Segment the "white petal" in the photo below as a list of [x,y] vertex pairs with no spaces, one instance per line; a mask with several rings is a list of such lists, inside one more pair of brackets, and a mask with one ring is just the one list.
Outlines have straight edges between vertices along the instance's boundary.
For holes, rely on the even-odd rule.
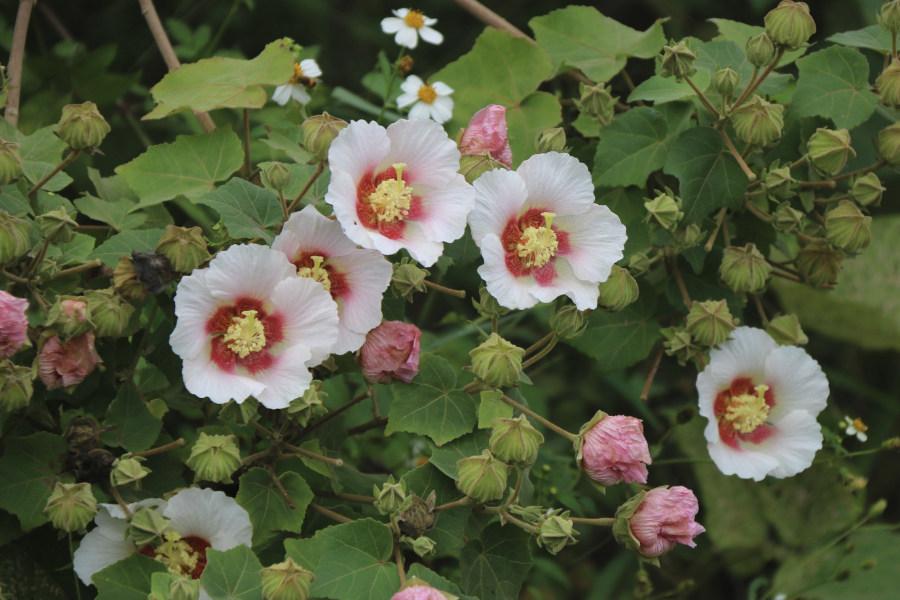
[[435,82],[430,85],[439,96],[447,96],[453,93],[455,91],[446,84],[442,82]]
[[265,386],[261,383],[245,376],[222,371],[211,359],[208,352],[192,358],[183,360],[183,376],[185,387],[189,392],[201,398],[205,397],[218,404],[224,404],[233,399],[240,404],[249,396],[255,396],[263,391]]
[[699,414],[712,422],[716,421],[714,410],[715,399],[720,391],[727,386],[720,386],[711,374],[711,370],[708,365],[702,372],[698,374],[696,385],[699,397]]
[[404,108],[418,101],[418,95],[415,93],[404,93],[397,97],[397,106],[400,108]]
[[722,473],[726,475],[736,475],[742,478],[760,481],[768,474],[779,466],[778,460],[761,453],[747,450],[738,450],[728,446],[721,442],[708,444],[709,453],[711,458]]
[[[355,186],[365,174],[373,172],[383,160],[390,150],[391,144],[384,128],[374,122],[353,121],[344,129],[340,133],[329,148],[329,163],[332,173],[332,184],[337,173],[347,173],[350,177],[354,188],[352,200],[355,208],[356,200]],[[326,202],[331,202],[326,194]]]
[[486,172],[474,182],[475,205],[468,219],[474,241],[480,246],[482,238],[489,233],[500,237],[510,220],[517,219],[528,196],[528,191],[523,180],[516,172],[498,169]]
[[573,156],[563,153],[550,152],[535,155],[522,163],[517,170],[528,188],[529,196],[526,207],[543,209],[559,216],[579,215],[587,211],[594,202],[594,188],[591,176],[586,166]]
[[417,46],[418,38],[417,30],[411,27],[405,26],[398,31],[395,37],[395,41],[398,45],[413,49]]
[[795,410],[782,418],[773,429],[773,435],[758,445],[747,445],[755,451],[770,457],[778,462],[777,466],[769,472],[770,476],[781,478],[789,477],[797,474],[810,467],[817,451],[822,447],[823,438],[820,427],[814,416],[802,410]]
[[354,352],[360,348],[365,342],[366,338],[366,334],[352,331],[345,326],[340,322],[339,329],[338,340],[333,350],[333,354],[338,355],[348,352]]
[[536,282],[534,286],[529,289],[530,294],[542,302],[550,302],[562,295],[568,296],[576,305],[579,310],[596,309],[599,295],[598,283],[581,280],[574,273],[571,266],[564,257],[551,262],[556,271],[556,276],[551,283],[542,285]]
[[207,269],[194,270],[189,276],[184,277],[178,285],[175,297],[175,313],[177,317],[176,325],[170,337],[170,344],[174,352],[183,359],[195,357],[206,349],[209,337],[206,327],[208,320],[214,315],[220,304],[211,294],[206,284]]
[[403,20],[409,12],[410,9],[406,8],[400,8],[402,9],[392,10],[393,14],[400,18],[400,20]]
[[404,21],[402,18],[390,17],[386,17],[381,22],[381,27],[384,33],[391,34],[396,33],[406,26]]
[[405,163],[404,174],[411,184],[421,184],[435,188],[440,188],[449,184],[455,177],[459,168],[460,154],[454,141],[450,140],[443,128],[432,120],[399,120],[387,127],[387,134],[391,141],[390,151],[382,163],[385,168],[395,163]]
[[253,298],[264,301],[268,299],[280,281],[296,276],[296,270],[283,253],[275,251],[266,246],[245,244],[233,246],[217,255],[210,263],[205,282],[212,295],[221,300],[234,301],[240,298]]
[[781,418],[795,410],[803,410],[813,416],[817,415],[825,408],[829,392],[828,381],[819,364],[802,349],[794,346],[782,346],[772,351],[765,363],[765,381],[772,389],[776,403],[769,415],[769,420],[777,424]]
[[431,119],[431,109],[430,105],[422,101],[418,101],[413,105],[408,114],[410,119]]
[[[342,307],[340,314],[340,328],[364,335],[380,324],[382,319],[381,305],[384,292],[390,284],[392,273],[392,265],[378,251],[357,249],[350,254],[328,260],[329,264],[342,274],[346,284],[346,293],[341,294],[340,299]],[[351,348],[341,344],[342,339],[339,335],[338,342],[333,350],[335,354],[358,350],[359,346]],[[344,342],[351,345],[356,342],[356,336],[349,336]]]
[[111,565],[129,556],[137,551],[134,543],[129,540],[114,541],[102,535],[98,529],[94,529],[82,538],[79,548],[74,554],[73,567],[74,571],[85,585],[92,585],[91,577],[98,572]]
[[538,303],[537,299],[529,293],[529,288],[535,284],[532,277],[515,278],[506,267],[505,254],[498,236],[492,233],[488,233],[481,239],[481,247],[484,264],[478,268],[479,275],[483,278],[490,293],[502,306],[512,309],[526,309],[532,307]]
[[[356,245],[344,235],[339,223],[324,216],[313,205],[308,205],[300,211],[293,214],[285,224],[282,232],[273,242],[272,249],[283,252],[290,261],[295,261],[300,253],[317,253],[325,258],[346,255],[356,251]],[[292,234],[292,239],[284,234]]]
[[252,526],[247,512],[234,499],[227,496],[222,492],[209,489],[189,488],[180,491],[171,498],[163,516],[171,520],[171,527],[184,537],[193,535],[207,540],[215,550],[224,551],[240,545],[251,546]]
[[303,85],[296,84],[291,86],[291,97],[301,104],[304,105],[308,104],[311,100],[309,93]]
[[[426,24],[426,25],[418,29],[418,33],[424,41],[433,44],[438,45],[443,42],[443,35]],[[429,19],[426,21],[433,21],[431,24],[437,23],[435,19]]]
[[[94,521],[101,534],[111,540],[118,541],[126,540],[127,536],[128,523],[124,513],[118,504],[105,504],[101,503]],[[134,513],[139,508],[146,507],[155,508],[161,513],[165,508],[167,504],[165,500],[156,498],[151,498],[127,505],[130,512]]]
[[402,242],[403,247],[408,251],[412,258],[420,263],[425,267],[430,267],[439,259],[443,252],[443,243],[430,239],[423,231],[417,222],[407,221],[407,226],[404,231]]
[[410,75],[400,84],[401,90],[410,94],[416,95],[418,92],[425,84],[421,78],[415,75]]
[[283,332],[286,345],[291,346],[299,344],[309,348],[312,357],[305,363],[310,368],[316,366],[327,358],[337,340],[337,327],[338,321],[337,306],[329,293],[325,291],[321,284],[309,278],[296,277],[281,282],[270,297],[275,312],[283,318]]
[[431,105],[431,118],[437,123],[442,124],[449,120],[452,116],[453,106],[454,104],[452,99],[446,96],[438,96]]
[[742,377],[748,377],[758,384],[765,383],[765,366],[767,357],[779,346],[764,330],[747,327],[738,327],[731,335],[731,339],[722,343],[718,349],[714,348],[710,353],[710,363],[707,368],[720,390],[730,386],[734,379]]
[[356,208],[357,204],[357,192],[356,185],[347,173],[333,173],[324,200],[334,208],[334,213],[345,235],[357,245],[370,249],[375,247],[370,230],[360,224]]
[[270,367],[255,374],[255,378],[265,385],[265,389],[256,395],[256,399],[266,407],[273,410],[287,408],[292,400],[303,395],[308,388],[312,380],[312,376],[305,364],[311,359],[310,350],[305,345],[299,344],[282,352],[274,357],[274,364]]
[[292,84],[286,84],[276,87],[272,96],[272,100],[278,104],[284,106],[290,100],[291,96],[291,90]]
[[587,212],[578,216],[557,217],[553,224],[568,234],[569,249],[556,255],[565,257],[577,277],[582,280],[600,283],[608,278],[613,264],[622,259],[624,246],[627,237],[625,228],[618,217],[605,206],[592,204]]
[[857,432],[856,435],[857,439],[861,442],[866,442],[868,438],[867,439],[867,434],[866,434],[862,432]]
[[373,247],[384,255],[387,256],[391,256],[405,247],[405,238],[408,232],[404,230],[403,237],[395,240],[386,237],[375,231],[370,231],[370,236]]
[[423,15],[424,25],[426,26],[430,26],[435,25],[438,21],[437,19],[428,17]]
[[415,221],[421,228],[427,238],[433,241],[451,242],[464,236],[467,216],[473,210],[475,193],[472,186],[466,182],[464,176],[457,174],[450,184],[444,188],[435,190],[423,186],[421,199],[422,207],[422,215],[417,217]]
[[321,69],[317,63],[314,59],[305,59],[300,62],[301,70],[303,71],[303,75],[310,78],[314,78],[321,77],[322,73]]

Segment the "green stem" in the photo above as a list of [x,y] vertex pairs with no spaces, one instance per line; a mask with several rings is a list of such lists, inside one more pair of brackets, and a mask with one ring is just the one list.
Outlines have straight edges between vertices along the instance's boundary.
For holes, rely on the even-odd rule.
[[320,161],[317,165],[316,171],[312,175],[309,180],[288,208],[288,212],[289,214],[293,212],[314,183],[324,170],[324,161]]
[[340,459],[334,459],[321,455],[287,443],[282,443],[284,448],[293,453],[337,467],[342,467],[344,462]]
[[557,335],[555,332],[551,332],[539,340],[534,344],[525,350],[523,357],[527,357],[528,356],[539,349],[547,343],[551,341],[553,337]]
[[0,269],[0,275],[7,279],[16,283],[23,284],[28,284],[29,280],[14,275],[3,269]]
[[720,134],[732,154],[745,174],[751,182],[755,180],[756,176],[748,166],[739,152],[736,148],[724,129],[719,129]]
[[307,506],[314,511],[333,520],[343,524],[352,522],[353,520],[314,503],[311,503]]
[[766,78],[777,66],[783,56],[785,50],[784,47],[779,47],[773,61],[766,69],[759,78],[746,88],[739,98],[731,107],[731,112],[740,107],[743,103],[759,86]]
[[769,323],[769,320],[762,305],[761,300],[758,294],[750,294],[754,300],[755,305],[761,319],[764,327],[768,327]]
[[73,151],[65,158],[49,173],[42,178],[28,193],[29,198],[33,196],[39,190],[54,176],[64,168],[76,160],[82,151],[78,149]]
[[471,497],[466,496],[464,497],[452,502],[438,506],[434,508],[433,512],[440,512],[467,505],[475,502]]
[[249,109],[244,107],[243,114],[244,159],[242,169],[242,174],[245,179],[249,179],[250,172],[252,171],[250,152],[250,126]]
[[148,318],[147,324],[144,330],[137,349],[133,358],[132,363],[128,372],[127,379],[133,381],[134,376],[140,359],[148,342],[159,305],[155,300]]
[[613,518],[584,518],[570,517],[570,520],[574,523],[586,524],[604,527],[612,527],[617,519]]
[[372,390],[368,390],[337,409],[324,416],[324,417],[302,431],[299,436],[301,439],[325,423],[334,418],[338,415],[364,400],[372,395]]
[[559,337],[555,333],[554,336],[546,346],[539,352],[521,364],[523,370],[529,367],[538,361],[549,353],[555,346],[558,342]]
[[689,76],[685,75],[684,79],[694,91],[702,103],[713,116],[718,120],[722,116],[720,112],[709,100],[706,96],[695,84]]
[[399,62],[402,58],[405,52],[406,48],[402,46],[400,48],[400,52],[397,59],[393,65],[392,64],[391,76],[386,87],[385,95],[383,101],[383,105],[375,121],[380,124],[387,109],[393,83],[396,77]]
[[465,298],[467,293],[463,290],[455,290],[432,282],[428,280],[424,280],[423,282],[426,287],[430,288],[435,290],[458,298]]
[[28,278],[33,270],[37,268],[43,260],[51,242],[45,239],[38,253],[36,254],[23,273],[23,277]]
[[719,232],[724,222],[727,212],[727,207],[723,207],[720,211],[716,222],[716,226],[710,238],[704,247],[706,252],[710,252],[712,249]]
[[100,259],[96,259],[88,263],[66,269],[59,272],[56,276],[56,278],[62,277],[68,275],[91,269],[101,265],[102,261]]
[[186,443],[184,438],[181,438],[168,444],[141,452],[133,453],[132,456],[139,457],[146,457],[165,452],[179,447],[183,447]]
[[[82,597],[81,592],[81,583],[78,576],[73,567],[74,586],[76,590],[77,600],[81,600]],[[70,531],[68,534],[68,542],[71,560],[74,564],[74,549],[72,535]]]
[[533,411],[504,395],[502,396],[502,400],[514,408],[527,415],[569,440],[574,442],[579,437],[556,425]]
[[358,503],[371,505],[375,503],[377,499],[373,497],[346,493],[336,493],[323,490],[313,490],[313,493],[317,496],[331,499],[342,500]]

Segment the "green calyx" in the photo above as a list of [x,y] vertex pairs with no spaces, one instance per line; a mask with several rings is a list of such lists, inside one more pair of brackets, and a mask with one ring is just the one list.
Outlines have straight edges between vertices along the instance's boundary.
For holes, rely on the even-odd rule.
[[797,49],[807,42],[816,31],[816,24],[810,13],[808,5],[804,2],[796,2],[789,0],[783,0],[778,6],[767,14],[764,20],[767,34],[771,37],[774,43],[789,49]]
[[187,461],[187,466],[193,470],[198,480],[215,482],[232,483],[231,476],[242,464],[236,437],[232,435],[211,435],[202,432],[194,445],[190,456]]
[[743,103],[731,113],[731,120],[738,138],[743,142],[757,146],[769,146],[781,138],[784,125],[784,105],[770,103],[755,94],[751,99]]
[[735,328],[734,320],[724,300],[710,300],[702,302],[697,301],[693,302],[691,309],[686,319],[686,329],[697,342],[706,346],[715,346],[725,341]]
[[147,507],[141,507],[136,510],[129,520],[128,533],[139,547],[140,546],[151,544],[156,544],[164,541],[164,535],[168,530],[171,521],[162,516],[155,508]]
[[648,214],[645,218],[645,222],[657,225],[664,229],[669,230],[683,218],[684,214],[681,209],[681,199],[676,197],[667,187],[665,193],[660,191],[658,196],[650,201],[649,199],[643,204]]
[[306,427],[310,421],[327,413],[327,407],[324,406],[323,400],[327,397],[327,393],[321,391],[322,381],[317,380],[313,380],[303,395],[291,401],[287,410],[289,418],[296,420],[301,426]]
[[459,479],[456,485],[460,491],[478,502],[485,502],[502,498],[505,491],[509,468],[505,463],[495,458],[489,450],[485,449],[481,455],[462,459],[456,462],[459,472]]
[[832,176],[838,174],[844,167],[848,159],[854,158],[856,154],[855,150],[850,146],[851,141],[849,132],[845,129],[834,130],[819,128],[811,137],[807,145],[808,155],[810,160],[819,172],[826,176]]
[[86,102],[82,104],[72,104],[63,107],[61,119],[58,124],[57,135],[73,150],[98,147],[111,129],[106,121],[93,102]]
[[574,530],[574,524],[569,518],[569,512],[567,511],[560,514],[555,514],[542,519],[540,526],[540,533],[536,540],[539,546],[543,547],[549,552],[554,555],[558,554],[564,547],[577,543],[575,536],[579,533]]
[[675,77],[679,79],[692,76],[696,70],[693,65],[698,56],[690,50],[689,44],[685,39],[676,43],[672,39],[668,45],[663,46],[661,61],[661,75],[664,77]]
[[86,527],[98,513],[97,502],[88,483],[82,483],[70,484],[57,482],[44,508],[43,513],[52,523],[55,528],[69,533],[74,532],[84,533]]
[[492,434],[490,438],[490,449],[493,456],[509,465],[520,467],[530,466],[536,461],[539,447],[544,443],[544,436],[531,425],[524,414],[516,418],[497,418],[492,421]]
[[411,503],[411,497],[407,496],[405,484],[402,481],[396,482],[391,474],[385,483],[380,488],[376,485],[373,486],[373,494],[376,499],[374,506],[383,515],[397,514],[409,507]]
[[0,362],[0,414],[8,414],[27,407],[33,394],[33,388],[32,379],[33,375],[31,367],[15,365],[8,359]]
[[856,252],[869,246],[871,239],[870,229],[872,217],[863,214],[854,202],[847,200],[842,200],[826,214],[825,219],[826,237],[836,247],[848,252]]
[[408,302],[413,303],[413,294],[419,292],[423,293],[427,291],[425,284],[425,279],[430,276],[430,272],[424,269],[420,268],[416,262],[408,258],[403,258],[400,262],[393,265],[393,272],[391,280],[391,287],[394,297],[404,297]]
[[747,293],[757,293],[764,290],[772,275],[772,268],[753,243],[741,247],[729,247],[724,250],[723,258],[719,270],[719,276],[732,290],[740,294]]
[[167,225],[164,233],[157,244],[155,253],[165,255],[174,271],[187,274],[205,264],[210,258],[206,242],[201,227],[185,228]]
[[797,253],[797,267],[804,279],[814,285],[831,285],[836,283],[841,270],[844,257],[843,253],[835,249],[828,243],[824,241],[814,241],[805,246]]
[[125,455],[117,459],[113,464],[113,469],[110,475],[112,485],[117,486],[131,486],[135,489],[140,489],[141,480],[151,473],[150,469],[146,468],[141,464],[147,460],[142,457],[129,455]]
[[278,563],[262,569],[259,573],[262,579],[262,600],[305,600],[309,599],[311,583],[316,579],[314,574],[302,568],[289,557],[284,562]]
[[771,320],[769,324],[766,328],[766,332],[780,345],[804,345],[810,341],[802,329],[796,314],[789,314],[787,315],[782,315]]
[[627,269],[614,264],[606,281],[599,284],[599,292],[598,305],[608,311],[617,312],[622,310],[637,300],[639,296],[639,287],[637,282]]
[[469,353],[472,360],[472,370],[476,377],[489,386],[495,388],[507,387],[518,382],[522,367],[523,349],[503,339],[495,332],[487,340]]

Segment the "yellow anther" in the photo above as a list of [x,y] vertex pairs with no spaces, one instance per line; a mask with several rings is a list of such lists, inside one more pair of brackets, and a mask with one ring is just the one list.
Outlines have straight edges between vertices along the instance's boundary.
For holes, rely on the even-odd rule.
[[409,10],[409,11],[404,18],[404,22],[407,26],[412,27],[418,29],[424,26],[424,15],[421,11],[415,10]]
[[328,271],[321,266],[324,260],[322,256],[312,256],[311,259],[313,262],[313,267],[303,267],[298,270],[298,276],[303,277],[310,278],[322,284],[325,290],[326,291],[330,292],[331,287],[331,283],[329,278]]
[[304,76],[304,74],[301,65],[295,61],[293,68],[294,73],[291,79],[290,83],[295,84],[299,83]]
[[518,255],[525,259],[525,266],[539,268],[548,263],[558,249],[558,243],[556,234],[551,227],[555,213],[546,212],[542,213],[546,225],[536,228],[530,226],[526,228],[520,241],[517,246]]
[[165,542],[159,546],[154,551],[156,560],[164,564],[168,570],[170,574],[178,576],[186,575],[192,573],[197,565],[199,557],[197,552],[175,532],[168,532],[164,534]]
[[770,408],[766,403],[764,395],[769,388],[765,385],[760,385],[755,388],[756,394],[743,394],[732,398],[724,416],[725,420],[733,423],[734,429],[741,433],[750,433],[765,422],[768,416]]
[[433,103],[436,99],[438,95],[434,88],[430,85],[425,85],[421,86],[417,92],[417,95],[420,100],[428,104]]
[[233,317],[233,323],[228,329],[223,339],[229,349],[236,353],[242,358],[265,347],[266,343],[266,338],[263,325],[256,317],[257,311],[253,310],[243,311],[243,317]]
[[390,222],[404,219],[409,211],[412,198],[412,190],[402,179],[402,171],[406,164],[401,162],[392,165],[396,171],[396,179],[383,180],[369,196],[368,201],[374,207],[378,221],[386,221]]
[[853,428],[858,432],[863,432],[861,433],[867,432],[868,428],[860,418],[855,418],[852,423]]

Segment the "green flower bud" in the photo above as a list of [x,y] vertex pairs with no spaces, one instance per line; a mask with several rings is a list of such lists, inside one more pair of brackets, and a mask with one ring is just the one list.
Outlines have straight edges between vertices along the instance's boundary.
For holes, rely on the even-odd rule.
[[676,44],[674,40],[670,40],[669,45],[664,46],[662,51],[661,66],[661,75],[664,77],[671,77],[682,78],[686,76],[691,76],[695,73],[694,64],[698,56],[692,52],[687,41],[683,40]]
[[780,204],[774,212],[772,216],[773,217],[772,224],[776,230],[786,233],[789,233],[800,227],[805,214],[791,207],[790,201],[785,201]]
[[110,127],[93,102],[86,102],[82,104],[71,104],[63,107],[61,118],[58,125],[57,133],[58,137],[74,150],[96,147],[100,145],[102,141],[110,131]]
[[281,162],[272,162],[266,169],[264,173],[269,186],[276,191],[281,191],[289,186],[292,178],[290,170]]
[[754,67],[761,68],[767,67],[774,60],[775,54],[775,48],[772,40],[767,33],[762,33],[748,39],[746,46],[746,55],[748,60]]
[[900,448],[900,437],[894,437],[888,439],[883,442],[881,447],[884,449],[896,449]]
[[769,324],[766,328],[766,332],[780,345],[804,345],[808,342],[808,338],[801,328],[798,318],[794,313],[777,317],[771,320]]
[[414,493],[410,494],[408,501],[408,505],[401,512],[396,521],[402,535],[415,539],[419,538],[426,532],[434,528],[436,520],[436,516],[434,512],[436,501],[436,492],[432,491],[428,496],[427,500],[423,500]]
[[660,329],[660,331],[667,340],[663,343],[667,355],[676,357],[680,365],[684,366],[693,358],[702,354],[702,349],[694,341],[690,333],[683,328],[678,327]]
[[430,272],[424,269],[420,268],[416,262],[407,258],[403,258],[400,262],[393,265],[393,273],[391,281],[391,286],[394,296],[406,298],[408,302],[412,303],[414,293],[419,292],[426,292],[425,279],[430,276]]
[[52,523],[55,528],[69,533],[74,532],[84,532],[86,527],[98,513],[97,504],[89,483],[68,484],[57,482],[44,508],[43,513]]
[[30,248],[29,235],[32,223],[28,220],[15,217],[0,209],[0,265],[12,263],[26,254]]
[[509,309],[502,306],[499,303],[488,291],[484,283],[481,283],[479,290],[479,301],[473,300],[473,305],[480,315],[491,319],[503,316],[509,313]]
[[775,43],[790,49],[795,49],[805,44],[816,31],[816,24],[810,13],[808,5],[803,2],[796,2],[789,0],[783,0],[778,6],[767,14],[764,20],[767,33]]
[[556,515],[550,516],[544,519],[540,527],[540,533],[537,539],[538,545],[543,547],[549,552],[554,555],[558,554],[565,546],[577,543],[575,536],[578,532],[574,530],[574,524],[568,517],[570,512],[566,511],[560,515]]
[[732,290],[740,294],[747,293],[756,293],[764,290],[771,276],[772,268],[763,255],[759,252],[754,244],[750,243],[743,247],[730,247],[725,249],[722,261],[719,270],[719,276]]
[[0,363],[0,414],[8,414],[27,407],[33,394],[32,379],[33,375],[31,367],[14,365],[10,360],[5,360]]
[[566,134],[562,128],[554,128],[541,131],[537,136],[535,140],[535,148],[538,153],[555,152],[565,152],[566,142]]
[[883,104],[890,107],[900,107],[900,62],[895,57],[889,66],[878,77],[875,84],[878,90],[879,96]]
[[539,447],[544,443],[544,436],[531,425],[524,414],[516,418],[497,418],[492,421],[492,434],[490,438],[490,450],[495,458],[512,466],[524,467],[532,465],[536,461]]
[[835,284],[841,270],[841,264],[844,258],[844,253],[834,249],[826,241],[816,241],[808,244],[797,253],[797,263],[798,269],[806,280],[814,285]]
[[114,289],[126,299],[141,299],[147,296],[147,292],[137,277],[137,272],[132,257],[124,255],[121,256],[113,274],[113,279]]
[[74,228],[78,225],[75,221],[66,211],[65,207],[60,207],[59,209],[39,215],[35,220],[41,232],[43,238],[53,244],[66,243],[74,239],[75,233]]
[[314,380],[302,396],[291,401],[288,408],[288,413],[289,417],[296,420],[301,426],[305,427],[312,420],[329,412],[322,402],[329,395],[321,391],[322,382],[318,380]]
[[879,14],[877,16],[878,23],[883,29],[891,33],[896,33],[900,32],[900,0],[891,0],[884,3]]
[[124,486],[134,484],[134,489],[140,489],[140,480],[150,474],[150,470],[141,465],[146,459],[142,457],[126,454],[116,460],[113,464],[113,469],[110,475],[112,485],[117,486]]
[[243,465],[235,435],[212,435],[201,433],[194,445],[190,456],[187,461],[187,466],[193,470],[198,480],[215,482],[232,483],[231,475]]
[[516,504],[508,506],[508,511],[512,514],[519,517],[526,522],[530,524],[535,525],[541,521],[545,516],[543,508],[539,506],[533,506],[523,507]]
[[117,337],[122,334],[129,322],[135,310],[134,306],[122,300],[114,289],[104,289],[102,290],[86,290],[84,294],[95,329],[96,335],[100,337]]
[[737,88],[740,82],[740,75],[730,68],[716,70],[713,75],[713,85],[716,91],[722,96],[727,97],[733,95]]
[[849,132],[845,129],[833,130],[819,128],[811,137],[807,145],[809,158],[815,167],[826,176],[831,176],[840,172],[844,167],[848,159],[856,157],[856,152],[850,145],[851,141]]
[[710,300],[705,302],[694,301],[686,320],[686,329],[698,343],[707,346],[715,346],[725,341],[735,328],[734,320],[724,300]]
[[874,518],[883,514],[887,507],[887,500],[883,499],[880,499],[871,506],[868,512],[867,517],[869,519]]
[[309,598],[311,584],[316,578],[314,574],[300,567],[290,557],[286,561],[264,568],[259,572],[262,579],[262,600],[305,600]]
[[425,557],[433,552],[436,544],[431,538],[424,536],[414,539],[404,536],[403,541],[409,544],[417,555],[421,557]]
[[781,137],[784,123],[783,113],[784,106],[767,102],[759,96],[754,95],[750,100],[746,101],[731,113],[731,119],[737,136],[741,141],[758,146],[769,146]]
[[129,520],[128,533],[139,547],[144,545],[162,542],[170,524],[170,520],[162,516],[156,509],[148,507],[139,507]]
[[895,166],[900,165],[900,121],[880,131],[878,135],[877,148],[879,153],[886,161]]
[[639,276],[647,272],[652,264],[650,258],[644,253],[637,252],[629,256],[628,263],[628,268],[634,276]]
[[606,281],[599,284],[599,292],[598,305],[608,311],[616,312],[622,310],[639,298],[639,286],[628,270],[617,265],[613,265],[609,276]]
[[503,497],[510,468],[504,463],[494,458],[489,450],[485,449],[481,455],[462,459],[457,462],[459,473],[458,489],[463,493],[479,502],[485,502]]
[[[248,397],[241,404],[231,400],[223,406],[218,415],[219,419],[234,421],[245,426],[258,418],[258,413],[259,401],[252,397]],[[322,383],[314,380],[311,384],[307,391]],[[290,414],[290,405],[287,412]]]
[[90,308],[84,297],[70,296],[58,296],[55,304],[49,309],[47,321],[43,324],[47,327],[52,327],[59,335],[60,341],[64,343],[72,338],[94,329]]
[[680,221],[684,214],[681,210],[681,201],[676,197],[667,188],[666,193],[660,192],[658,196],[651,200],[648,199],[644,204],[648,214],[645,218],[645,222],[650,223],[654,223],[667,230],[671,228]]
[[383,515],[388,515],[400,512],[409,508],[411,504],[411,498],[407,497],[404,481],[396,482],[391,474],[386,483],[381,486],[373,485],[373,495],[377,499],[374,504],[375,508]]
[[872,217],[863,214],[853,201],[841,200],[836,207],[829,211],[825,218],[827,239],[835,246],[847,252],[854,252],[867,248],[871,240],[870,228]]
[[492,333],[489,339],[469,353],[472,360],[472,370],[476,377],[491,387],[498,388],[507,387],[517,382],[522,369],[522,360],[525,350],[505,340],[496,333]]
[[603,126],[607,125],[611,122],[614,112],[614,108],[618,97],[613,97],[611,93],[611,86],[607,87],[602,83],[592,86],[581,84],[581,98],[576,102],[581,112],[590,117],[597,119]]
[[494,159],[488,150],[486,150],[479,154],[469,154],[461,156],[460,161],[460,167],[458,172],[464,176],[467,182],[471,184],[486,172],[494,170],[500,170],[507,169],[506,165]]
[[886,189],[881,185],[881,181],[875,173],[869,173],[856,179],[851,186],[850,195],[856,202],[863,206],[880,206],[882,196]]
[[795,195],[795,190],[798,186],[798,182],[792,178],[791,173],[790,166],[779,167],[777,160],[770,168],[765,177],[765,184],[767,192],[770,196],[782,198],[789,198]]
[[168,224],[156,247],[155,252],[159,255],[163,255],[168,259],[172,269],[181,273],[187,274],[199,267],[211,258],[207,248],[207,244],[200,227],[184,228]]
[[10,142],[0,139],[0,185],[8,185],[21,177],[23,173],[23,167],[21,158],[17,143]]
[[695,246],[706,237],[706,233],[700,229],[700,225],[693,223],[683,228],[677,227],[671,231],[672,238],[676,245],[683,249],[687,249]]
[[167,572],[162,573],[153,573],[151,577],[151,590],[147,600],[199,600],[200,594],[200,580],[195,580],[185,577],[173,575]]
[[347,127],[348,123],[338,118],[332,116],[325,111],[323,114],[308,118],[301,126],[304,136],[304,147],[310,152],[320,159],[327,159],[330,145],[342,130]]
[[550,326],[553,331],[563,339],[574,339],[581,336],[584,332],[587,326],[586,320],[583,312],[577,309],[577,307],[561,297],[552,302],[549,322]]

